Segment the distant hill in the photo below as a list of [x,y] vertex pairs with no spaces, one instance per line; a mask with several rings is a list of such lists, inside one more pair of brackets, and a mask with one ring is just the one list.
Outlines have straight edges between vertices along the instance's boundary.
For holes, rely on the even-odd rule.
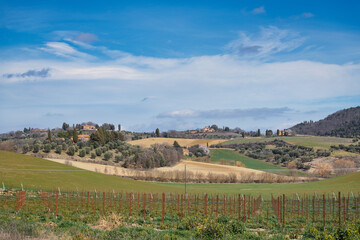
[[349,138],[351,137],[360,136],[360,106],[346,109],[338,111],[328,116],[324,119],[314,122],[310,121],[310,122],[305,121],[305,122],[298,124],[292,127],[291,130],[295,131],[298,134],[314,135],[323,136],[330,136],[345,137]]

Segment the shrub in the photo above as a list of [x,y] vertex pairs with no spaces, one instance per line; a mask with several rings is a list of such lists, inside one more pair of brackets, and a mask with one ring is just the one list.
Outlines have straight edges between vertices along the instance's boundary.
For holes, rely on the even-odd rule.
[[101,156],[103,152],[102,153],[102,149],[98,148],[97,149],[96,147],[95,152],[97,156]]
[[210,239],[215,239],[224,238],[225,233],[225,229],[224,225],[219,223],[219,222],[214,219],[205,219],[205,223],[204,224],[199,226],[197,229],[196,235],[201,238]]
[[326,177],[330,175],[332,171],[331,166],[328,164],[319,164],[313,168],[316,168],[314,169],[314,173],[322,177]]
[[236,183],[237,181],[237,175],[234,173],[229,173],[228,178],[228,182],[231,183]]
[[22,150],[24,154],[28,152],[29,152],[30,148],[28,144],[24,144],[26,145],[23,145]]
[[70,146],[68,149],[68,150],[67,154],[71,156],[74,156],[75,152],[75,147],[74,146]]
[[51,144],[45,144],[44,147],[43,151],[46,153],[49,153],[51,150]]
[[85,150],[86,154],[90,154],[91,148],[89,147],[85,147]]
[[288,169],[296,169],[297,167],[296,161],[291,161],[287,166]]
[[40,148],[41,148],[40,144],[34,144],[33,149],[33,153],[35,153],[39,152]]
[[62,143],[62,150],[64,150],[64,152],[67,148],[67,144],[66,143]]
[[106,152],[104,155],[104,160],[107,161],[111,158],[112,158],[113,154],[110,152]]
[[85,146],[84,142],[82,142],[80,141],[77,145],[79,149],[81,149]]
[[81,157],[85,157],[86,153],[87,152],[83,149],[82,148],[79,152],[79,156]]
[[91,154],[91,159],[95,159],[96,157],[96,155],[93,151]]
[[55,150],[55,153],[60,154],[61,154],[62,150],[62,147],[61,146],[57,146]]
[[122,156],[120,155],[116,155],[115,158],[115,162],[117,162],[117,163],[121,161],[122,160]]

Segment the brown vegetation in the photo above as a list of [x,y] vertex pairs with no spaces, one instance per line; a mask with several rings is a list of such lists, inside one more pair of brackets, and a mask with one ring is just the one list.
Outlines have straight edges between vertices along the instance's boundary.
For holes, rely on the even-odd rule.
[[352,173],[356,171],[355,168],[355,164],[354,162],[349,160],[339,159],[340,160],[336,160],[333,164],[334,171],[336,175],[344,175]]
[[313,173],[321,177],[329,177],[331,175],[332,171],[332,169],[330,165],[325,163],[321,163],[323,164],[319,164],[314,167],[314,169]]
[[177,141],[181,147],[184,147],[198,145],[202,145],[206,146],[207,144],[209,145],[221,143],[227,141],[226,139],[194,139],[174,138],[145,138],[147,139],[143,139],[131,141],[129,143],[133,145],[138,145],[142,147],[149,147],[154,144],[164,144],[173,145],[174,141]]
[[13,152],[17,149],[15,149],[15,144],[13,140],[8,140],[0,142],[0,150],[9,151]]

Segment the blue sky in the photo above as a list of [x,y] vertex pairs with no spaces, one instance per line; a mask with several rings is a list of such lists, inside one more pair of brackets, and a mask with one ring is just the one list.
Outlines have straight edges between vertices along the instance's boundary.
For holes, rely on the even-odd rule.
[[52,128],[61,126],[62,122],[75,123],[91,121],[99,123],[121,123],[126,130],[151,131],[158,127],[162,130],[176,129],[180,130],[197,128],[215,123],[220,126],[239,127],[246,130],[286,128],[305,120],[318,120],[337,110],[360,105],[360,14],[360,3],[356,1],[168,1],[98,1],[94,3],[87,1],[0,1],[0,133],[30,127]]

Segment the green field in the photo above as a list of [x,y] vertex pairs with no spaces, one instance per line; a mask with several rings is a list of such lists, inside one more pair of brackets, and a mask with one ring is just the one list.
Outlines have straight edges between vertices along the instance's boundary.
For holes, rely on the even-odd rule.
[[222,143],[223,144],[238,143],[261,142],[267,141],[271,141],[275,139],[280,139],[289,143],[309,147],[313,147],[316,149],[320,148],[324,149],[328,149],[332,145],[337,145],[341,144],[348,145],[352,143],[352,139],[347,138],[329,137],[314,136],[304,135],[298,135],[296,136],[284,136],[268,137],[270,138],[264,137],[253,137],[241,138],[232,140]]
[[[153,192],[184,192],[184,184],[180,183],[153,183],[134,180],[92,172],[38,158],[25,155],[2,151],[0,151],[0,182],[4,182],[7,187],[12,186],[19,188],[22,182],[25,188],[32,189],[39,189],[40,185],[44,189],[50,190],[59,186],[63,190],[75,191],[77,187],[79,190],[92,191],[96,188],[99,191],[109,191],[113,190],[118,191]],[[288,194],[295,193],[330,193],[336,191],[348,192],[352,190],[355,194],[360,191],[360,172],[349,175],[330,179],[322,181],[307,183],[285,184],[187,184],[187,188],[189,192],[198,193],[231,193],[236,194],[241,193],[257,195],[260,194],[268,198],[271,194],[284,193]]]
[[[273,195],[282,194],[314,194],[315,192],[318,194],[326,193],[331,194],[332,192],[336,192],[340,191],[344,193],[352,192],[356,194],[360,192],[360,172],[352,174],[334,178],[324,180],[315,182],[303,183],[274,184],[187,184],[188,191],[193,192],[205,192],[211,194],[220,192],[237,194],[240,193],[244,194],[255,195],[262,194],[265,198],[269,198],[273,193]],[[171,186],[175,189],[176,188],[183,188],[183,184],[157,183],[160,185]]]
[[0,183],[4,182],[7,187],[13,186],[18,187],[23,184],[25,188],[32,189],[38,189],[41,187],[48,190],[59,187],[63,190],[76,190],[77,187],[79,190],[94,191],[94,189],[100,189],[103,191],[112,191],[113,189],[117,191],[132,191],[130,190],[149,192],[175,191],[172,188],[164,186],[156,185],[152,183],[137,181],[130,179],[102,174],[80,169],[70,166],[26,155],[8,152],[4,151],[0,151]]
[[239,161],[246,165],[244,166],[247,168],[264,171],[277,172],[281,172],[285,173],[289,171],[285,168],[284,168],[274,165],[255,159],[242,155],[230,149],[210,149],[210,154],[211,162],[216,163],[218,163],[221,159]]

